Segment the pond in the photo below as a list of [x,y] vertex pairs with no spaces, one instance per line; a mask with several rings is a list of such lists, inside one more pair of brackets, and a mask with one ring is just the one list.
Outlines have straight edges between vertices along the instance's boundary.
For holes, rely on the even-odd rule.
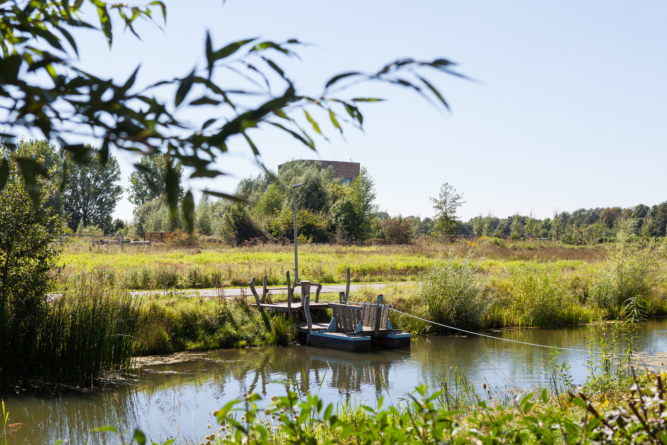
[[[142,367],[126,384],[109,389],[87,393],[37,394],[1,394],[10,415],[10,424],[18,424],[9,443],[43,444],[66,438],[69,443],[118,444],[116,437],[107,433],[89,432],[93,428],[110,425],[122,431],[132,431],[136,426],[146,432],[150,440],[161,442],[174,435],[194,439],[207,433],[207,424],[215,424],[211,413],[230,400],[241,397],[243,393],[257,392],[268,402],[271,396],[284,394],[286,380],[303,393],[308,391],[321,397],[328,403],[376,404],[380,397],[385,396],[385,403],[398,403],[419,384],[438,385],[438,381],[459,372],[478,388],[485,382],[494,387],[530,389],[538,385],[548,385],[551,377],[553,350],[470,335],[466,336],[435,336],[414,338],[410,350],[378,350],[364,355],[303,346],[218,351],[191,356],[188,362]],[[490,333],[501,338],[583,350],[562,352],[557,359],[570,365],[575,384],[583,383],[588,375],[587,362],[591,357],[586,348],[600,349],[595,341],[613,328],[603,326],[547,330],[527,329]],[[614,344],[615,352],[624,351],[631,342],[640,355],[654,355],[639,359],[651,366],[661,366],[667,359],[667,321],[650,321],[638,326],[631,339],[625,337]]]

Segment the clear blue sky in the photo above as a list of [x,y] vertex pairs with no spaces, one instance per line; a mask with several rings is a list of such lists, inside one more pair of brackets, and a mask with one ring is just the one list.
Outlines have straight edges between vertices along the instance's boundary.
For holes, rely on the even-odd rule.
[[[656,1],[569,1],[549,2],[521,1],[359,1],[317,2],[301,0],[228,0],[223,7],[220,1],[200,0],[196,2],[168,1],[168,19],[164,33],[151,25],[140,25],[143,42],[126,33],[119,33],[113,49],[109,52],[101,36],[82,34],[81,67],[122,81],[141,63],[141,83],[186,75],[196,63],[203,67],[205,31],[210,30],[216,47],[241,38],[259,36],[277,41],[292,37],[318,45],[301,51],[303,61],[288,65],[299,87],[316,93],[330,76],[353,69],[374,70],[392,59],[408,56],[426,59],[445,57],[460,64],[460,71],[476,79],[477,83],[431,75],[452,106],[452,114],[443,114],[407,91],[374,87],[368,93],[389,99],[388,103],[365,106],[366,133],[349,131],[345,141],[331,133],[331,143],[321,142],[319,153],[312,153],[292,140],[268,132],[260,138],[263,160],[270,169],[291,158],[352,159],[366,167],[375,179],[378,205],[391,214],[432,216],[430,197],[436,195],[441,184],[447,181],[466,197],[460,214],[466,219],[488,211],[501,218],[518,211],[548,218],[556,208],[571,211],[581,207],[651,205],[667,200],[665,187],[667,111],[667,27],[667,3]],[[239,179],[259,172],[244,144],[239,143],[222,165],[232,176],[193,187],[232,191]],[[131,220],[132,206],[124,199],[114,216]],[[120,156],[125,186],[132,169],[132,158]]]

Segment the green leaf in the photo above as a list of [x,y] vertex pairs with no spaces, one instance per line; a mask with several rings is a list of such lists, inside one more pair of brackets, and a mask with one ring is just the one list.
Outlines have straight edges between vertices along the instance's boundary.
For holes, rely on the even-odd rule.
[[385,101],[385,99],[375,98],[353,98],[352,101],[355,102],[378,102]]
[[209,190],[204,190],[203,193],[212,196],[228,200],[235,202],[243,202],[243,200],[238,197],[237,196],[219,192],[217,192]]
[[163,19],[165,22],[166,24],[166,17],[167,13],[165,4],[161,1],[154,1],[148,4],[151,5],[156,5],[160,6],[162,11]]
[[219,176],[224,175],[224,173],[220,171],[216,170],[210,170],[203,168],[199,169],[196,169],[190,176],[190,178],[214,178]]
[[205,53],[207,59],[208,69],[209,74],[208,77],[210,79],[212,74],[213,66],[215,61],[214,56],[214,52],[212,47],[212,43],[209,31],[207,30],[206,34]]
[[314,120],[312,118],[308,112],[307,110],[304,110],[305,115],[307,119],[311,124],[313,128],[318,134],[322,135],[322,133],[320,130],[318,123]]
[[314,141],[313,143],[312,139],[308,138],[309,140],[303,139],[305,138],[292,130],[289,129],[280,124],[273,122],[268,122],[272,125],[277,127],[290,134],[305,145],[312,149],[313,150],[315,150]]
[[21,57],[17,55],[13,55],[5,58],[0,58],[0,84],[7,84],[16,85],[18,81],[18,76],[20,68],[22,61]]
[[134,435],[134,441],[135,441],[140,445],[145,445],[146,443],[146,437],[144,433],[140,430],[136,428]]
[[184,218],[185,227],[188,233],[191,234],[194,232],[195,226],[195,209],[193,196],[190,190],[185,195],[182,201],[182,205]]
[[262,51],[268,49],[274,49],[280,52],[288,55],[293,54],[289,50],[273,42],[269,41],[265,41],[258,44],[254,46],[251,50],[251,52],[255,52]]
[[449,112],[450,108],[448,104],[444,98],[438,90],[433,86],[425,79],[420,76],[417,76],[433,93],[441,102]]
[[258,38],[250,38],[252,39],[247,39],[234,42],[217,51],[213,55],[213,59],[212,57],[213,62],[226,58],[234,54],[239,49],[243,46],[256,40]]
[[204,96],[200,98],[189,103],[193,106],[206,105],[218,105],[222,102],[217,100]]
[[168,205],[171,211],[172,217],[175,221],[177,215],[178,204],[180,191],[179,182],[179,177],[178,172],[174,168],[171,158],[167,162],[165,185]]
[[181,79],[179,88],[177,90],[175,98],[175,105],[179,106],[185,98],[190,90],[195,80],[195,71],[193,70],[187,77]]
[[325,86],[325,89],[336,83],[338,81],[348,77],[353,76],[361,75],[361,73],[359,72],[349,72],[347,73],[346,73],[335,76],[328,81]]
[[93,0],[93,2],[97,7],[98,13],[100,20],[101,27],[104,34],[107,39],[109,46],[111,46],[113,38],[112,31],[112,27],[110,17],[108,12],[107,5],[101,1],[97,0]]
[[340,131],[341,134],[343,134],[343,130],[338,121],[336,117],[336,114],[332,111],[334,110],[329,109],[329,115],[333,125],[336,128]]
[[283,70],[274,62],[270,59],[263,57],[261,58],[275,71],[283,78],[285,78],[285,74]]
[[246,132],[242,132],[242,134],[248,143],[252,150],[254,155],[257,156],[260,154],[258,149],[252,140],[247,134]]

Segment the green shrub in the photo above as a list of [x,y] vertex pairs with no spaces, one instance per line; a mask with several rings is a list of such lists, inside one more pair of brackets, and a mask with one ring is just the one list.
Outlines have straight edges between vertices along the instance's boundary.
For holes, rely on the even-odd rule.
[[653,288],[660,280],[660,263],[658,255],[653,250],[651,245],[643,248],[630,241],[634,235],[634,225],[631,220],[621,227],[617,235],[617,242],[610,250],[609,258],[597,271],[591,279],[590,294],[594,303],[610,313],[615,312],[635,311],[640,308],[645,307],[652,297]]
[[229,208],[224,217],[223,226],[223,231],[233,245],[239,245],[252,240],[259,240],[263,242],[270,240],[270,236],[253,217],[248,210],[243,204],[234,204]]
[[[331,233],[329,229],[329,221],[323,215],[314,213],[307,210],[299,210],[297,213],[297,226],[299,237],[303,236],[315,243],[328,243],[331,239]],[[279,216],[269,223],[269,231],[274,237],[281,238],[293,239],[294,222],[292,210],[287,209],[282,211]]]
[[572,323],[569,308],[576,303],[569,293],[566,285],[562,280],[560,272],[556,268],[550,267],[538,270],[524,266],[518,266],[511,269],[510,275],[512,286],[511,292],[514,306],[519,311],[524,325],[535,327],[551,327],[567,325]]
[[431,320],[461,328],[480,328],[481,319],[489,307],[484,299],[482,283],[477,273],[477,268],[471,262],[465,261],[463,262],[448,262],[434,268],[423,276],[419,286],[420,297],[426,302]]

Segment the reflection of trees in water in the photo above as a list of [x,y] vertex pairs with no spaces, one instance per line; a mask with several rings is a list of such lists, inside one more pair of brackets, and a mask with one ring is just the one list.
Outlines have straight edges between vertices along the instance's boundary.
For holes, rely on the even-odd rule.
[[140,405],[135,403],[136,391],[129,391],[120,389],[116,390],[95,393],[86,395],[75,394],[58,396],[49,396],[42,398],[36,396],[16,398],[6,398],[7,405],[10,409],[11,423],[23,423],[22,427],[16,434],[18,444],[25,439],[25,444],[33,444],[54,443],[60,439],[69,439],[69,443],[117,443],[116,439],[109,436],[105,440],[101,440],[99,433],[91,433],[90,429],[108,425],[121,425],[136,424],[141,414]]

